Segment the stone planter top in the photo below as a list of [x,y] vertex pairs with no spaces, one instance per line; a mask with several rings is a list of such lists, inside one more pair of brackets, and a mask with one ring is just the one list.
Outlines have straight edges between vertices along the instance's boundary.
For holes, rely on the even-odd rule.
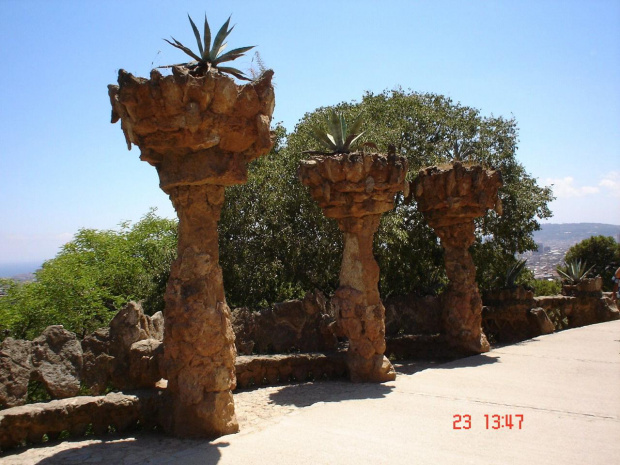
[[351,153],[326,156],[317,156],[307,160],[301,161],[298,172],[301,182],[310,188],[311,196],[324,211],[325,216],[332,218],[359,217],[384,213],[394,208],[394,195],[399,191],[409,189],[404,180],[408,166],[405,158],[372,153]]
[[594,278],[587,278],[583,280],[577,284],[573,285],[565,284],[562,287],[562,295],[573,296],[583,294],[602,293],[602,287],[603,281],[601,276],[598,276]]
[[505,302],[523,301],[528,302],[534,302],[534,292],[520,285],[512,288],[495,289],[483,293],[483,302],[487,305],[500,305]]
[[247,178],[246,163],[268,152],[272,145],[270,129],[271,116],[275,105],[274,92],[271,83],[273,71],[268,70],[257,80],[244,85],[237,85],[233,79],[220,73],[211,73],[198,77],[191,76],[181,68],[173,68],[173,75],[163,76],[157,70],[153,70],[149,79],[137,77],[123,70],[119,70],[118,85],[108,85],[112,109],[112,124],[120,119],[128,148],[133,144],[140,146],[142,159],[159,168],[162,189],[184,184],[208,184],[231,185],[245,182]]
[[498,189],[503,184],[500,171],[485,169],[480,165],[466,165],[457,161],[451,164],[439,167],[434,166],[420,170],[417,177],[413,183],[413,190],[420,211],[424,213],[425,217],[434,228],[465,222],[484,215],[487,209],[494,209],[501,214],[501,204],[497,196]]

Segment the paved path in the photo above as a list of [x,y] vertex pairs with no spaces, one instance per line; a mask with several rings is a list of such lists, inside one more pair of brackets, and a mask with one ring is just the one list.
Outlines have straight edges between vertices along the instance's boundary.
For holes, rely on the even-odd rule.
[[[76,441],[34,448],[0,458],[2,464],[199,464],[313,464],[458,464],[619,464],[620,458],[620,320],[561,332],[497,349],[485,354],[434,367],[415,365],[399,366],[401,373],[396,381],[382,385],[327,382],[265,388],[234,394],[242,432],[212,442],[180,440],[154,435],[145,435],[124,439]],[[515,426],[495,429],[494,415],[510,416]],[[463,415],[460,426],[466,427],[471,420],[470,429],[453,430],[455,415]],[[488,429],[485,415],[490,415]]]

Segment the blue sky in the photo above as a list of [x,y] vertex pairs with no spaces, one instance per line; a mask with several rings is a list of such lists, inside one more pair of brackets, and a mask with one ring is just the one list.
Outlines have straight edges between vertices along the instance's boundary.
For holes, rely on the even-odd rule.
[[[200,24],[206,11],[213,29],[219,27],[231,13],[236,27],[230,38],[230,48],[256,44],[265,64],[275,70],[276,100],[275,119],[291,130],[304,114],[320,106],[361,99],[365,91],[379,92],[393,87],[444,94],[463,104],[478,108],[486,115],[515,116],[521,131],[518,158],[541,185],[553,184],[557,200],[550,204],[555,214],[550,222],[599,222],[620,224],[620,0],[457,1],[259,1],[69,1],[0,0],[1,61],[0,150],[0,263],[48,260],[81,227],[110,229],[123,220],[137,220],[154,206],[162,216],[175,217],[167,196],[159,190],[155,169],[139,160],[139,148],[127,151],[119,124],[111,125],[107,85],[115,82],[119,67],[146,77],[152,67],[184,61],[184,55],[161,40],[172,35],[190,46],[194,43],[187,12]],[[239,69],[249,69],[252,55],[234,62]]]

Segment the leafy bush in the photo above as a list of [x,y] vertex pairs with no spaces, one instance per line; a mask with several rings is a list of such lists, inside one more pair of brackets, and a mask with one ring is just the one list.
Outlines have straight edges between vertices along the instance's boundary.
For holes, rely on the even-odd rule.
[[533,288],[535,297],[542,296],[559,295],[561,292],[561,282],[558,280],[540,280],[536,279],[529,282],[528,284]]
[[610,236],[594,236],[580,242],[569,248],[565,256],[565,262],[575,262],[579,261],[586,262],[592,266],[591,276],[595,276],[600,275],[603,279],[603,291],[611,291],[613,288],[612,278],[615,271],[620,265],[620,245]]
[[0,328],[3,332],[1,337],[34,338],[48,325],[59,324],[81,336],[99,327],[106,325],[116,312],[130,300],[142,300],[145,311],[151,314],[164,308],[163,295],[169,274],[170,265],[176,254],[176,221],[158,218],[152,210],[133,226],[129,222],[121,223],[119,231],[80,229],[72,241],[63,246],[55,258],[44,263],[42,268],[35,273],[36,281],[28,283],[5,282],[7,296],[0,297]]

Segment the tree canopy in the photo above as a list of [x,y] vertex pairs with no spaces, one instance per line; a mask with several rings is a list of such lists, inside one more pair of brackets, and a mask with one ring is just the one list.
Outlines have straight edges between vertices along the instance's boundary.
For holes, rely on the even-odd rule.
[[[535,249],[532,233],[539,228],[538,220],[552,215],[546,204],[553,199],[550,188],[540,187],[516,159],[518,138],[516,122],[513,118],[483,117],[477,109],[460,105],[441,95],[410,92],[398,89],[377,94],[367,93],[360,102],[342,103],[333,107],[323,107],[305,115],[290,135],[278,127],[276,147],[268,156],[255,161],[250,167],[249,184],[228,188],[220,226],[221,260],[228,299],[232,305],[259,306],[297,296],[314,287],[330,292],[337,286],[342,244],[336,221],[326,218],[297,178],[297,168],[305,150],[320,149],[312,135],[312,128],[323,121],[333,108],[352,120],[361,113],[366,121],[364,139],[376,143],[383,152],[391,145],[409,161],[408,179],[412,180],[420,168],[457,159],[502,170],[504,185],[499,194],[503,204],[503,216],[490,212],[477,222],[477,241],[472,249],[482,287],[491,287],[504,277],[506,269],[515,262],[515,254]],[[398,195],[395,210],[384,215],[375,240],[375,254],[381,269],[381,296],[438,290],[445,281],[442,249],[435,235],[416,208],[415,203]]]
[[151,314],[164,308],[163,296],[171,263],[176,254],[176,221],[159,218],[154,211],[150,211],[138,222],[132,225],[128,222],[121,223],[119,231],[108,230],[80,229],[71,242],[65,244],[55,258],[44,263],[41,269],[35,272],[36,281],[21,284],[5,280],[2,284],[7,295],[0,298],[0,329],[4,332],[3,337],[29,338],[36,337],[47,325],[60,324],[81,336],[107,324],[117,311],[130,300],[142,300],[145,311]]
[[613,288],[612,278],[615,271],[620,265],[620,246],[612,236],[599,236],[588,238],[574,245],[567,250],[565,257],[565,262],[577,262],[581,261],[589,267],[593,267],[588,276],[595,276],[600,275],[603,279],[603,290],[610,292]]
[[[515,119],[481,115],[477,109],[460,105],[441,95],[410,92],[398,89],[377,94],[367,93],[360,102],[346,102],[307,113],[289,135],[281,125],[275,128],[276,142],[270,154],[251,163],[247,184],[228,188],[219,226],[220,259],[228,303],[231,307],[246,306],[258,308],[288,299],[302,297],[306,291],[317,288],[329,295],[337,287],[342,253],[342,237],[335,220],[327,219],[296,176],[300,160],[307,157],[302,151],[320,148],[311,134],[312,127],[321,122],[331,110],[342,112],[349,121],[362,114],[365,141],[372,141],[384,152],[390,147],[409,161],[408,180],[413,180],[420,168],[457,159],[501,170],[504,182],[499,194],[503,204],[503,216],[491,211],[477,221],[477,240],[472,249],[481,288],[489,288],[503,284],[507,268],[515,263],[515,255],[536,248],[531,234],[540,227],[537,220],[551,216],[547,203],[553,199],[550,188],[540,187],[516,159],[518,133]],[[147,314],[164,309],[163,297],[171,263],[176,254],[176,221],[158,218],[152,210],[136,224],[122,223],[118,231],[82,230],[36,273],[36,282],[21,285],[10,282],[0,283],[7,295],[0,298],[0,331],[18,338],[37,336],[48,324],[61,324],[81,336],[107,323],[116,311],[129,300],[142,300]],[[438,292],[446,281],[441,244],[412,201],[398,194],[394,210],[383,215],[380,227],[375,237],[374,251],[381,270],[380,295]]]

